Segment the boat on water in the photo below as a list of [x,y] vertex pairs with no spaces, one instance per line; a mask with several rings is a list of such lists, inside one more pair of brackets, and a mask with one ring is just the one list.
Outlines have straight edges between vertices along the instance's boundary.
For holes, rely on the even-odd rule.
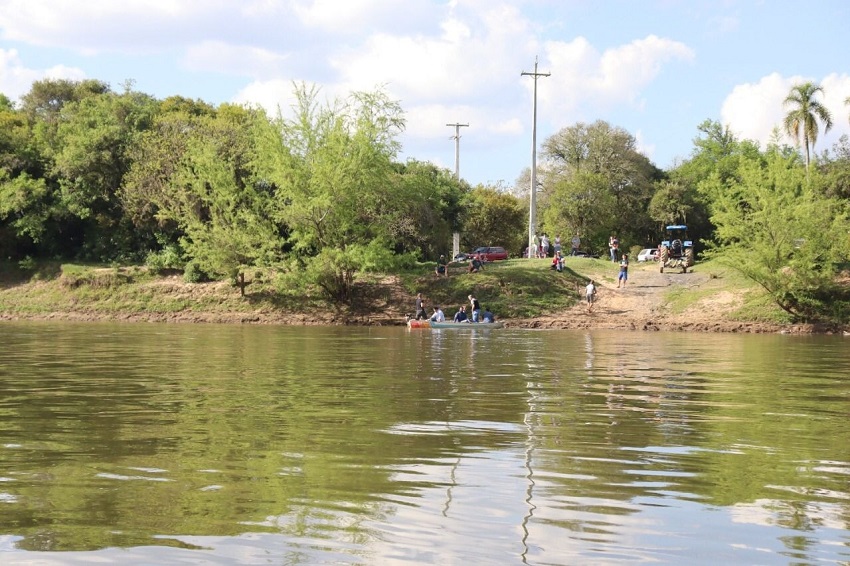
[[407,322],[408,328],[421,328],[442,329],[447,328],[470,329],[485,329],[502,328],[505,324],[499,320],[491,323],[482,322],[478,323],[462,322],[452,322],[448,321],[442,322],[436,322],[428,320],[414,320],[412,319]]

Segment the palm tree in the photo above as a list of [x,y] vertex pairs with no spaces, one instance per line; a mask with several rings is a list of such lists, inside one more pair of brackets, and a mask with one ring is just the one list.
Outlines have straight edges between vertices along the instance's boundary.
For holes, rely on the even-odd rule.
[[813,149],[818,136],[818,119],[824,123],[824,134],[832,128],[832,119],[830,113],[822,103],[815,99],[815,95],[823,92],[823,87],[810,82],[794,85],[782,104],[793,107],[785,117],[784,124],[785,131],[795,140],[797,146],[800,147],[800,136],[805,147],[806,168],[808,172],[810,161],[810,151]]

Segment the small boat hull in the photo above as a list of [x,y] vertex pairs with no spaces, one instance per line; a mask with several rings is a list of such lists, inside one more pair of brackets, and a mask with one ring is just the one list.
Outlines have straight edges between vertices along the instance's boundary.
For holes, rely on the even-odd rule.
[[498,321],[491,323],[482,323],[454,322],[435,322],[427,320],[408,320],[408,328],[453,329],[485,329],[502,328],[505,323]]

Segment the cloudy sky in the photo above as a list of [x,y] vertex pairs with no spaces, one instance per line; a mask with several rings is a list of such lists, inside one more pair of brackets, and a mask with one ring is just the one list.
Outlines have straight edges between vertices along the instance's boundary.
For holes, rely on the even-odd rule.
[[99,79],[120,92],[128,79],[136,89],[159,98],[180,95],[213,103],[232,102],[260,104],[270,109],[290,107],[293,80],[316,83],[328,97],[343,96],[351,91],[383,88],[403,105],[408,117],[401,158],[425,159],[455,170],[454,123],[470,124],[460,129],[460,175],[471,183],[503,183],[510,186],[531,162],[533,79],[520,73],[538,70],[551,76],[538,78],[538,143],[565,126],[602,119],[635,135],[641,150],[661,169],[689,156],[699,123],[709,118],[726,124],[741,137],[766,142],[783,117],[782,101],[793,84],[813,80],[825,88],[823,101],[833,114],[834,128],[819,139],[816,152],[828,148],[850,130],[850,108],[842,102],[850,95],[850,2],[843,0],[468,0],[85,0],[0,0],[0,91],[15,101],[40,78]]

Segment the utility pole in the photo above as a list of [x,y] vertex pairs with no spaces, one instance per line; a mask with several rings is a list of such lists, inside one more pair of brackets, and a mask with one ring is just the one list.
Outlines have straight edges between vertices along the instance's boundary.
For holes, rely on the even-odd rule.
[[551,73],[538,73],[538,59],[535,57],[534,72],[521,72],[521,76],[530,76],[534,79],[533,94],[533,117],[532,140],[532,159],[530,189],[530,209],[529,216],[528,249],[530,254],[536,229],[536,198],[537,180],[536,176],[537,158],[536,128],[537,116],[537,79],[540,77],[549,77]]
[[[462,127],[468,127],[470,124],[453,123],[455,124],[446,124],[446,126],[453,127],[455,128],[455,135],[450,138],[455,140],[455,175],[458,182],[460,181],[459,168],[459,151],[460,129]],[[456,257],[460,251],[459,246],[459,232],[453,232],[452,259]]]

